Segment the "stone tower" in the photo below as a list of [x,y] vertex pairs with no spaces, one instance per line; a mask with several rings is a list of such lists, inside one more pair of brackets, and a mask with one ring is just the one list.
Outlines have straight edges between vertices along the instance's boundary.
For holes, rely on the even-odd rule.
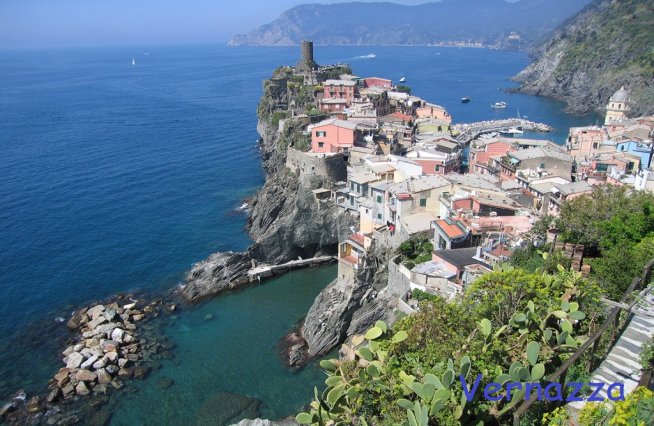
[[302,72],[310,72],[316,68],[316,64],[314,60],[313,51],[313,42],[309,40],[305,40],[301,42],[301,56],[300,60],[297,65],[297,69]]
[[623,86],[611,96],[607,104],[606,108],[605,125],[609,125],[621,121],[626,117],[626,113],[630,110],[630,100],[628,91]]

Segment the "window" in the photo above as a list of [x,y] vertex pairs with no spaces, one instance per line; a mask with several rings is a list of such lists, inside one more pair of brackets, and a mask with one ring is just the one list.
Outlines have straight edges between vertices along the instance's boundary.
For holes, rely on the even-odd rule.
[[545,163],[540,163],[540,168],[544,169],[545,167]]
[[324,131],[317,131],[316,133],[316,137],[326,137],[326,132]]
[[436,165],[434,170],[436,171],[434,172],[439,172],[440,170],[440,166],[438,165]]
[[382,214],[380,213],[377,214],[377,219],[381,220],[382,218]]
[[322,148],[324,147],[324,143],[322,142],[318,142],[318,148]]
[[419,201],[420,208],[421,207],[426,207],[427,203],[427,199],[425,198],[421,198]]
[[593,149],[597,149],[598,147],[598,143],[594,142],[592,146],[593,146]]
[[377,201],[377,203],[381,203],[382,201],[382,197],[381,195],[377,195],[376,199]]

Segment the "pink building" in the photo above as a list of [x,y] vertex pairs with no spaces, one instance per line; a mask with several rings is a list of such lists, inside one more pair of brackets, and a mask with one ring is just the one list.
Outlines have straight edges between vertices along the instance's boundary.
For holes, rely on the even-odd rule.
[[417,148],[407,153],[407,158],[422,166],[423,174],[428,175],[444,175],[454,171],[457,171],[460,165],[458,159],[458,155],[454,154],[449,154],[444,152],[423,148]]
[[469,155],[469,170],[477,172],[476,165],[483,165],[487,166],[491,157],[496,156],[503,156],[517,149],[508,141],[500,139],[491,139],[489,140],[480,140],[474,141],[470,148]]
[[418,118],[434,118],[448,123],[448,124],[452,122],[452,118],[446,109],[440,106],[431,104],[427,104],[427,105],[416,109],[415,113]]
[[392,80],[385,79],[376,77],[368,77],[363,80],[365,84],[365,86],[369,88],[371,87],[375,87],[388,88],[388,89],[392,88]]
[[445,175],[452,172],[458,171],[459,167],[458,161],[448,158],[439,159],[437,158],[412,158],[412,160],[419,164],[422,167],[424,175]]
[[583,127],[571,128],[568,137],[567,146],[570,154],[575,158],[583,157],[595,153],[611,151],[615,151],[615,147],[608,147],[602,146],[608,137],[604,129],[596,126],[590,126],[588,127]]
[[346,101],[348,106],[354,98],[356,91],[356,84],[354,81],[344,80],[327,80],[323,83],[323,87],[324,93],[323,100],[332,99],[341,99]]
[[348,121],[332,118],[308,127],[308,129],[311,133],[311,143],[312,147],[311,151],[315,153],[335,153],[342,152],[347,153],[353,147],[355,142],[359,137],[359,132],[356,124]]

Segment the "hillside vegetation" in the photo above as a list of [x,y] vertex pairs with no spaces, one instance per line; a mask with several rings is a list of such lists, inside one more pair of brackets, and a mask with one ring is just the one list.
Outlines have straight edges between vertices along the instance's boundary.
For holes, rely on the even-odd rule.
[[611,94],[624,85],[631,93],[633,104],[633,114],[654,114],[654,0],[596,0],[562,25],[554,34],[552,38],[535,50],[535,61],[515,78],[524,83],[520,90],[526,93],[554,97],[568,102],[570,111],[582,114],[594,109],[600,111],[606,104]]

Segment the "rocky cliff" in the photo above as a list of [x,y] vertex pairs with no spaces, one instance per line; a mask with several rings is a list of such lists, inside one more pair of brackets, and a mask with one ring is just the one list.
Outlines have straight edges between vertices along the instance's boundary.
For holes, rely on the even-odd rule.
[[579,10],[588,0],[523,0],[516,2],[508,2],[504,0],[444,0],[411,6],[388,3],[360,2],[329,4],[308,4],[295,7],[285,12],[277,19],[246,34],[236,36],[230,41],[229,45],[294,45],[307,38],[320,45],[423,45],[440,42],[480,43],[487,46],[510,49],[522,49],[544,36],[565,19]]
[[534,62],[514,78],[523,83],[519,90],[529,94],[546,96],[566,101],[569,112],[583,114],[593,110],[602,111],[611,95],[623,85],[630,91],[633,103],[631,115],[654,114],[654,2],[641,0],[595,0],[556,30],[550,39],[533,52]]
[[388,263],[394,252],[391,246],[371,246],[360,268],[350,273],[347,267],[339,266],[339,276],[319,294],[299,328],[285,337],[283,355],[287,364],[292,367],[300,367],[317,356],[325,354],[353,335],[362,334],[379,320],[393,322],[397,298],[409,290],[408,282],[404,288],[394,288],[400,284],[394,280],[389,280]]
[[343,213],[332,203],[319,203],[314,197],[312,190],[328,184],[323,177],[300,178],[285,167],[286,152],[295,140],[302,137],[301,130],[306,123],[295,119],[280,132],[273,118],[279,105],[288,105],[291,99],[285,78],[274,78],[264,83],[264,92],[258,109],[261,155],[266,177],[265,184],[254,198],[248,222],[249,234],[254,242],[245,253],[215,253],[192,267],[178,293],[189,301],[197,301],[249,283],[247,272],[255,263],[277,264],[296,259],[336,254],[339,239],[351,233],[350,227],[354,224],[352,217]]

